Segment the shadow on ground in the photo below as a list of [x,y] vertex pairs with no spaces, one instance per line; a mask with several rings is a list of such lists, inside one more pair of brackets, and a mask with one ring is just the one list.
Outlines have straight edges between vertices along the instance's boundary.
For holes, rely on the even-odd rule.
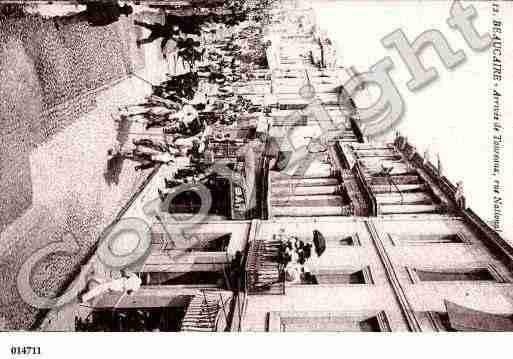
[[123,168],[124,162],[124,157],[117,155],[109,159],[107,163],[106,171],[104,172],[104,176],[106,183],[110,186],[119,184],[120,176]]

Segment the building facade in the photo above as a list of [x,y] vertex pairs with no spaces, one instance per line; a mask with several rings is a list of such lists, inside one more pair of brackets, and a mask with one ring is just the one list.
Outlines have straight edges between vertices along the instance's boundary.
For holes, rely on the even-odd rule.
[[[358,126],[358,112],[341,87],[352,73],[319,56],[329,42],[313,33],[306,37],[298,21],[290,21],[285,29],[277,25],[275,33],[281,34],[274,50],[273,95],[276,101],[268,136],[277,140],[281,148],[267,163],[266,218],[255,223],[255,237],[249,239],[246,267],[247,296],[242,325],[243,331],[488,331],[513,330],[511,248],[467,207],[461,183],[454,185],[444,177],[440,164],[433,165],[427,155],[418,153],[411,141],[398,133],[393,143],[366,142]],[[316,233],[322,233],[326,250],[319,256],[314,254],[305,262],[309,273],[292,282],[274,252],[284,236],[310,243],[315,240]],[[315,150],[302,153],[302,162],[307,162],[307,169],[280,164],[289,151],[296,153],[313,144],[313,139],[319,139]],[[288,9],[276,13],[276,17],[304,16]],[[289,145],[294,137],[299,145]]]

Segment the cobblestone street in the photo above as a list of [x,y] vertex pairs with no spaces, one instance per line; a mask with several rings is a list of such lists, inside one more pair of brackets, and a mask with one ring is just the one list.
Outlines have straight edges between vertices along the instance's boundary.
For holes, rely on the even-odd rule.
[[0,296],[0,314],[10,329],[29,329],[36,323],[39,312],[22,301],[16,288],[16,277],[20,267],[29,255],[49,243],[64,240],[69,242],[70,249],[79,247],[77,252],[44,260],[35,270],[33,288],[41,295],[55,294],[65,286],[101,233],[148,175],[148,171],[136,173],[131,165],[120,163],[115,169],[107,167],[107,152],[119,140],[118,123],[114,121],[119,106],[139,102],[152,91],[147,80],[156,83],[162,80],[171,65],[163,59],[157,42],[138,49],[135,41],[147,33],[133,24],[133,20],[161,21],[162,16],[156,13],[137,12],[127,18],[123,15],[117,23],[103,27],[91,27],[86,24],[66,25],[57,30],[52,21],[36,15],[5,22],[0,25],[0,122],[0,132],[3,140],[0,146],[0,187],[1,191],[0,238],[3,245],[0,251],[0,277],[2,292]]

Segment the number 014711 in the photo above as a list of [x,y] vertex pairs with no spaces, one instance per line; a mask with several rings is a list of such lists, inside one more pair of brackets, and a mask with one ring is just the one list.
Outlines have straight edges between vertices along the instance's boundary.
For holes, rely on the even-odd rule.
[[39,346],[11,346],[10,350],[12,355],[39,355],[41,354],[41,350]]

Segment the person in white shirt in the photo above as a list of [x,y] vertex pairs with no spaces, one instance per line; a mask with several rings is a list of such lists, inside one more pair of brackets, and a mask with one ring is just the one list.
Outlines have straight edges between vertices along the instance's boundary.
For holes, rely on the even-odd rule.
[[170,165],[174,162],[175,154],[179,153],[179,149],[173,149],[172,151],[168,151],[157,153],[148,154],[150,153],[141,154],[138,155],[143,158],[143,163],[135,167],[135,171],[138,171],[151,168],[159,164]]
[[180,151],[174,144],[162,143],[154,143],[154,141],[143,139],[138,141],[134,141],[135,148],[127,151],[115,150],[110,150],[108,155],[117,156],[139,162],[142,164],[135,166],[135,171],[152,168],[156,165],[161,164],[169,165],[173,162],[175,157]]
[[198,150],[202,152],[206,149],[206,139],[210,131],[210,127],[206,126],[202,133],[194,136],[177,138],[174,142],[174,145],[179,149],[182,154],[187,155],[189,154],[189,151],[193,149],[195,143],[199,143]]
[[147,117],[152,116],[163,116],[171,114],[175,112],[180,109],[181,105],[176,102],[161,97],[156,95],[153,95],[146,97],[147,102],[142,104],[136,104],[124,106],[119,108],[119,113],[121,117],[132,118],[130,117],[140,116]]
[[192,104],[186,104],[178,111],[174,112],[170,112],[166,114],[160,115],[153,115],[149,118],[145,129],[149,129],[153,127],[164,127],[168,125],[183,127],[187,128],[192,122],[198,118],[198,112]]
[[174,160],[174,156],[171,153],[167,152],[161,152],[163,153],[158,153],[151,155],[151,161],[155,162],[166,163],[170,163]]
[[204,117],[200,117],[197,111],[191,105],[187,105],[187,108],[184,107],[183,112],[177,115],[177,123],[174,125],[164,129],[164,133],[176,134],[175,139],[175,144],[179,146],[177,138],[189,137],[194,136],[201,136],[201,133],[206,130],[207,124]]
[[92,276],[88,281],[86,287],[87,291],[79,296],[80,303],[88,302],[96,297],[106,293],[113,292],[128,294],[129,295],[140,289],[142,281],[135,273],[129,272],[122,270],[121,273],[122,277],[115,279],[108,279],[97,276]]
[[182,109],[171,116],[170,115],[170,119],[176,119],[182,122],[183,124],[188,125],[198,117],[198,111],[190,104],[185,104]]

